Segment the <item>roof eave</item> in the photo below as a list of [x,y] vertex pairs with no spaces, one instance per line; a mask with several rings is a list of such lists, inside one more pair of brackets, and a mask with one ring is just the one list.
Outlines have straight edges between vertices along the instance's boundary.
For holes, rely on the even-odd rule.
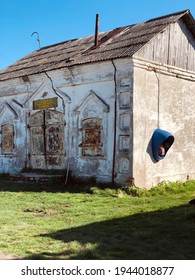
[[186,23],[190,31],[194,37],[195,39],[195,20],[190,12],[190,10],[187,10],[185,14],[180,18],[183,18],[184,22]]

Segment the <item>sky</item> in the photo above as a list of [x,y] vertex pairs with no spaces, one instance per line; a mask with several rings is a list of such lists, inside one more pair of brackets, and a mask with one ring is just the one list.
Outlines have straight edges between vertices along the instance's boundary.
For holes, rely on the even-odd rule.
[[129,25],[145,21],[149,19],[184,10],[190,9],[191,13],[195,19],[195,0],[0,0],[0,69],[7,67],[26,55],[38,49],[39,45],[37,39],[37,34],[32,35],[33,31],[39,33],[41,47],[51,45],[71,39],[83,37],[94,34],[95,29],[95,22],[96,14],[100,14],[99,31],[104,31],[111,30],[118,27]]

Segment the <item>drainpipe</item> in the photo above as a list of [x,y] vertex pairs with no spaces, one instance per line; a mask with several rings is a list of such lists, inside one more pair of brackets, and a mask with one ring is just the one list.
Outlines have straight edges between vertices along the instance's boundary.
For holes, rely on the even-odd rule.
[[[30,163],[30,140],[29,121],[28,121],[30,116],[30,112],[29,103],[28,101],[27,106],[23,105],[23,109],[25,106],[25,116],[26,132],[26,138],[25,142],[26,140],[25,146],[27,147],[26,152],[26,159],[25,166],[23,167],[29,168],[31,164]],[[25,81],[23,77],[24,84],[26,85],[27,90],[26,90],[28,97],[27,101],[28,99],[29,101],[30,92],[29,87],[31,84],[28,76],[26,76],[26,80]]]
[[114,88],[115,86],[114,91],[114,129],[113,146],[113,154],[112,171],[112,186],[114,186],[115,173],[115,169],[116,153],[116,138],[117,122],[117,89],[116,74],[117,70],[113,60],[111,60],[112,64],[114,68]]
[[71,151],[70,142],[71,144],[70,137],[70,118],[71,120],[70,113],[70,106],[68,106],[68,122],[67,137],[67,143],[68,147],[67,158],[67,164],[65,178],[65,185],[67,185],[69,177],[70,165],[70,149]]
[[62,100],[63,112],[65,115],[65,103],[63,98],[59,95],[54,87],[53,81],[51,77],[50,77],[46,71],[44,71],[44,72],[47,77],[47,79],[48,77],[51,82],[52,88],[56,95]]
[[154,72],[157,79],[158,92],[156,93],[158,94],[157,97],[157,128],[160,128],[160,79],[157,72],[156,73],[156,69],[154,69]]

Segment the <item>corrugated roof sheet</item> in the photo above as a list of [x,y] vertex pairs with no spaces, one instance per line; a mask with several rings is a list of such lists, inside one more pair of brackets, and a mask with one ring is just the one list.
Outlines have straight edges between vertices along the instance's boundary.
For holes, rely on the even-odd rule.
[[189,9],[181,12],[153,19],[150,20],[143,23],[118,28],[111,31],[105,32],[99,34],[99,43],[98,47],[94,48],[94,35],[78,39],[70,40],[46,47],[44,47],[30,54],[19,60],[14,64],[0,71],[0,80],[6,80],[33,74],[37,74],[46,71],[58,69],[70,66],[113,59],[116,58],[130,57],[148,42],[156,35],[167,27],[171,23],[175,22],[182,17],[186,22],[194,35],[195,37],[194,20],[189,11]]

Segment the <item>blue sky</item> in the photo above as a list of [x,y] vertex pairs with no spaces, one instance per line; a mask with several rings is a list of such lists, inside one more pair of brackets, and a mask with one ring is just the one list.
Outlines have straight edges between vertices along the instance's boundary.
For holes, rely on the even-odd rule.
[[195,0],[107,0],[0,0],[0,69],[4,68],[38,48],[37,35],[31,36],[32,32],[39,32],[42,47],[75,38],[87,36],[94,33],[95,19],[96,14],[100,13],[100,31],[104,31],[127,25],[145,21],[152,18],[179,11],[189,9],[195,18]]

